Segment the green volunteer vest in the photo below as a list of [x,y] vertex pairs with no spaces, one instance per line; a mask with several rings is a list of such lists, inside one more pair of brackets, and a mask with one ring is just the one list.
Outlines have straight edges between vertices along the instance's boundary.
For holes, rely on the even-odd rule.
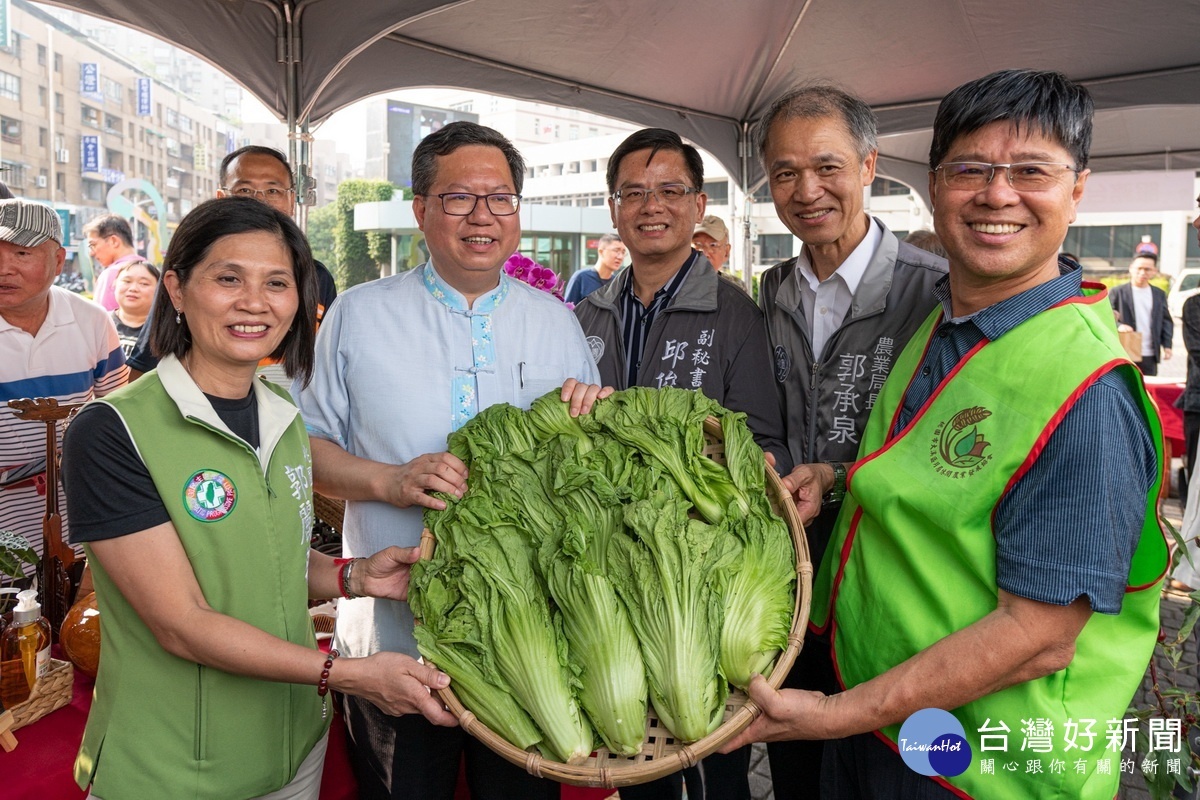
[[[860,459],[850,473],[850,490],[814,590],[813,623],[824,629],[831,610],[834,661],[843,686],[849,688],[873,678],[996,609],[998,595],[992,514],[1012,483],[1031,466],[1052,431],[1081,393],[1106,371],[1118,368],[1136,388],[1162,463],[1161,425],[1139,377],[1119,346],[1107,297],[1087,288],[1085,296],[1036,315],[994,342],[977,348],[900,434],[889,440],[889,431],[942,313],[937,308],[900,356],[865,430]],[[936,779],[969,797],[1027,800],[1031,798],[1112,798],[1118,790],[1120,754],[1106,749],[1107,721],[1121,719],[1142,679],[1159,631],[1159,590],[1167,562],[1166,543],[1157,516],[1158,482],[1147,497],[1144,527],[1132,561],[1127,591],[1119,615],[1093,614],[1077,640],[1075,658],[1065,670],[991,694],[951,711],[962,723],[974,755],[970,767],[961,776]],[[1036,730],[1024,752],[1026,721],[1050,720],[1049,750]],[[1084,729],[1090,719],[1095,739],[1075,735],[1076,748],[1067,748],[1068,721]],[[899,725],[877,733],[896,750]],[[990,747],[1007,740],[1007,752],[980,749],[985,734]],[[1111,773],[1101,774],[1097,761],[1111,756]],[[1042,773],[1027,773],[1029,760],[1040,760]],[[993,759],[995,774],[985,774],[981,759]]]
[[[264,469],[256,452],[226,429],[173,358],[143,378],[103,399],[120,414],[165,504],[206,599],[213,608],[288,641],[315,649],[314,630],[307,611],[306,573],[312,510],[310,453],[303,423],[283,391],[264,382],[257,382]],[[102,798],[247,798],[269,793],[288,783],[325,730],[315,686],[277,683],[233,675],[174,656],[163,650],[87,547],[99,604],[103,644],[93,704],[75,768],[76,781]]]

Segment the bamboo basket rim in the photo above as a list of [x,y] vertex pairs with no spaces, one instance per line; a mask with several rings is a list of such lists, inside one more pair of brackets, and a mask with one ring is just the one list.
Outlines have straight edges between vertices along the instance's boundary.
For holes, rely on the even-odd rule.
[[[464,729],[502,757],[533,775],[577,786],[615,788],[648,782],[694,765],[745,730],[762,711],[745,693],[732,687],[726,702],[725,719],[717,729],[703,739],[687,744],[676,741],[660,744],[664,738],[673,738],[665,728],[660,728],[663,737],[655,741],[651,731],[658,723],[652,705],[648,705],[647,733],[640,753],[634,757],[611,756],[602,742],[583,764],[571,765],[545,757],[533,746],[528,751],[517,748],[491,729],[462,704],[451,686],[435,692]],[[775,472],[764,460],[767,494],[773,510],[787,523],[795,552],[797,579],[792,621],[787,646],[778,657],[766,682],[777,690],[787,675],[803,645],[811,604],[813,570],[804,528],[792,499]],[[706,441],[704,453],[707,457],[724,453],[720,422],[710,415],[703,424]],[[424,529],[420,540],[420,560],[432,558],[437,542],[429,529]]]

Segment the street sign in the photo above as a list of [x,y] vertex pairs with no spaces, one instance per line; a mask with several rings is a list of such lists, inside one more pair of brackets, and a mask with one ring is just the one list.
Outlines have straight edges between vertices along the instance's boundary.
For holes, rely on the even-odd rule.
[[137,79],[137,116],[152,116],[152,98],[151,79],[147,77],[142,77]]

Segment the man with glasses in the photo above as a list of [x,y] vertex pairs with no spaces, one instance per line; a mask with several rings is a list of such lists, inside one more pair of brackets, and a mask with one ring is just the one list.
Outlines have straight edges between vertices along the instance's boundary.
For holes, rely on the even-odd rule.
[[731,248],[727,226],[721,218],[714,215],[706,215],[697,225],[692,237],[692,246],[705,255],[718,272],[722,270],[729,257]]
[[96,273],[93,296],[94,300],[110,312],[118,309],[115,294],[115,280],[122,267],[145,260],[134,249],[132,232],[128,222],[122,217],[112,214],[105,214],[88,222],[83,229],[89,254],[94,262],[102,268]]
[[[782,417],[776,397],[769,390],[772,366],[761,312],[740,288],[713,269],[705,256],[692,248],[692,235],[706,208],[700,152],[666,129],[642,129],[622,141],[610,158],[606,177],[613,223],[629,252],[631,265],[607,286],[589,295],[576,310],[605,385],[685,388],[701,391],[727,408],[746,413],[748,425],[758,443],[785,473],[790,467],[790,457],[784,443]],[[688,796],[749,800],[748,771],[750,753],[748,748],[732,756],[708,758],[688,776]],[[679,797],[680,777],[676,775],[647,784],[620,789],[623,800]]]
[[[936,286],[940,304],[902,352],[872,414],[832,541],[840,563],[817,577],[811,623],[829,629],[842,694],[773,690],[756,679],[749,693],[765,712],[732,746],[754,739],[826,738],[824,797],[1112,798],[1118,791],[1121,754],[1102,746],[1105,727],[1118,726],[1143,676],[1159,630],[1159,593],[1168,558],[1156,512],[1162,431],[1140,375],[1123,354],[1102,288],[1083,284],[1079,265],[1057,255],[1086,187],[1094,102],[1085,88],[1056,73],[1008,69],[950,91],[937,110],[930,156],[930,186],[936,229],[949,254],[949,276]],[[804,498],[810,515],[819,496],[833,486],[832,469],[814,466],[814,484]],[[1001,741],[1021,746],[1021,769],[1008,771],[1000,752],[990,773],[987,760]]]
[[[447,437],[483,409],[503,401],[523,408],[559,385],[574,414],[588,410],[599,392],[596,370],[580,327],[562,301],[503,274],[502,265],[520,244],[520,193],[525,172],[524,160],[510,142],[494,130],[469,122],[452,122],[422,140],[413,153],[413,210],[430,255],[428,262],[412,270],[351,288],[340,297],[317,336],[315,368],[310,385],[293,389],[311,436],[314,486],[320,493],[347,500],[342,544],[347,558],[373,552],[388,544],[412,547],[420,541],[423,508],[445,508],[434,492],[463,496],[467,479],[464,463],[445,450]],[[352,759],[363,798],[453,798],[460,757],[465,750],[469,781],[476,798],[558,798],[559,785],[532,777],[457,728],[438,728],[419,715],[392,718],[364,699],[346,697],[346,716],[353,744]],[[359,597],[339,602],[336,647],[346,656],[365,656],[380,649],[419,656],[407,603]]]
[[[220,164],[217,197],[241,196],[254,198],[289,216],[295,216],[296,196],[291,169],[284,155],[274,148],[258,145],[248,145],[227,154]],[[144,326],[134,347],[128,358],[132,380],[156,367],[158,359],[151,353],[149,345],[151,326]],[[336,284],[329,270],[320,261],[315,261],[318,283],[317,325],[337,296]],[[282,369],[264,360],[264,371],[270,379],[281,383],[286,381]]]
[[[791,90],[772,105],[757,130],[757,146],[778,216],[803,245],[799,256],[768,270],[761,279],[759,301],[765,313],[773,353],[775,384],[783,405],[790,454],[796,465],[854,460],[871,409],[897,355],[936,303],[932,287],[945,273],[945,260],[900,241],[881,221],[864,211],[863,192],[874,181],[877,152],[875,115],[864,101],[830,85],[814,84]],[[776,799],[815,797],[820,784],[823,747],[821,741],[788,741],[768,746]],[[826,637],[810,631],[785,686],[829,692],[837,689]],[[827,544],[841,506],[842,481],[821,502],[820,514],[805,529],[814,566],[819,574]],[[786,476],[785,485],[795,491],[795,476]]]

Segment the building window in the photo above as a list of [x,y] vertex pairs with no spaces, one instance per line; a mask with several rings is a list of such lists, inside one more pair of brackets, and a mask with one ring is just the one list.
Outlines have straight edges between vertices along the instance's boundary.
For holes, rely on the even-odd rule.
[[20,144],[21,139],[21,122],[16,119],[0,116],[0,137],[4,142]]
[[569,126],[568,137],[570,141],[575,141],[579,139],[579,129],[577,125],[573,124]]
[[43,107],[47,106],[48,94],[48,89],[44,86],[38,86],[38,106]]
[[57,192],[62,193],[66,193],[66,176],[64,172],[60,171],[56,173],[55,182],[55,187]]
[[105,94],[109,100],[120,106],[123,101],[123,87],[115,81],[105,78],[104,83]]
[[84,125],[100,128],[100,114],[99,110],[86,105],[81,107],[81,120]]
[[20,102],[20,77],[4,72],[0,71],[0,98],[10,99]]
[[729,182],[725,180],[719,181],[711,181],[703,183],[703,191],[707,196],[709,204],[718,205],[728,205],[729,201]]
[[54,71],[61,73],[63,68],[63,58],[61,53],[54,53]]
[[63,94],[55,92],[55,111],[61,114],[65,114],[65,102]]
[[45,66],[47,58],[47,49],[45,45],[39,44],[37,46],[37,62],[39,66]]
[[43,127],[39,127],[38,147],[44,148],[47,146],[48,136],[48,130]]
[[872,197],[897,196],[902,196],[911,194],[911,189],[905,184],[885,178],[878,177],[872,182],[870,193]]
[[1154,242],[1162,242],[1162,225],[1143,224],[1118,226],[1074,226],[1069,228],[1062,250],[1077,255],[1087,268],[1096,269],[1098,260],[1106,260],[1111,269],[1124,271],[1133,257],[1136,245],[1141,242],[1143,235],[1149,235]]
[[757,240],[759,254],[758,263],[766,265],[779,263],[792,257],[793,237],[789,234],[760,234]]

